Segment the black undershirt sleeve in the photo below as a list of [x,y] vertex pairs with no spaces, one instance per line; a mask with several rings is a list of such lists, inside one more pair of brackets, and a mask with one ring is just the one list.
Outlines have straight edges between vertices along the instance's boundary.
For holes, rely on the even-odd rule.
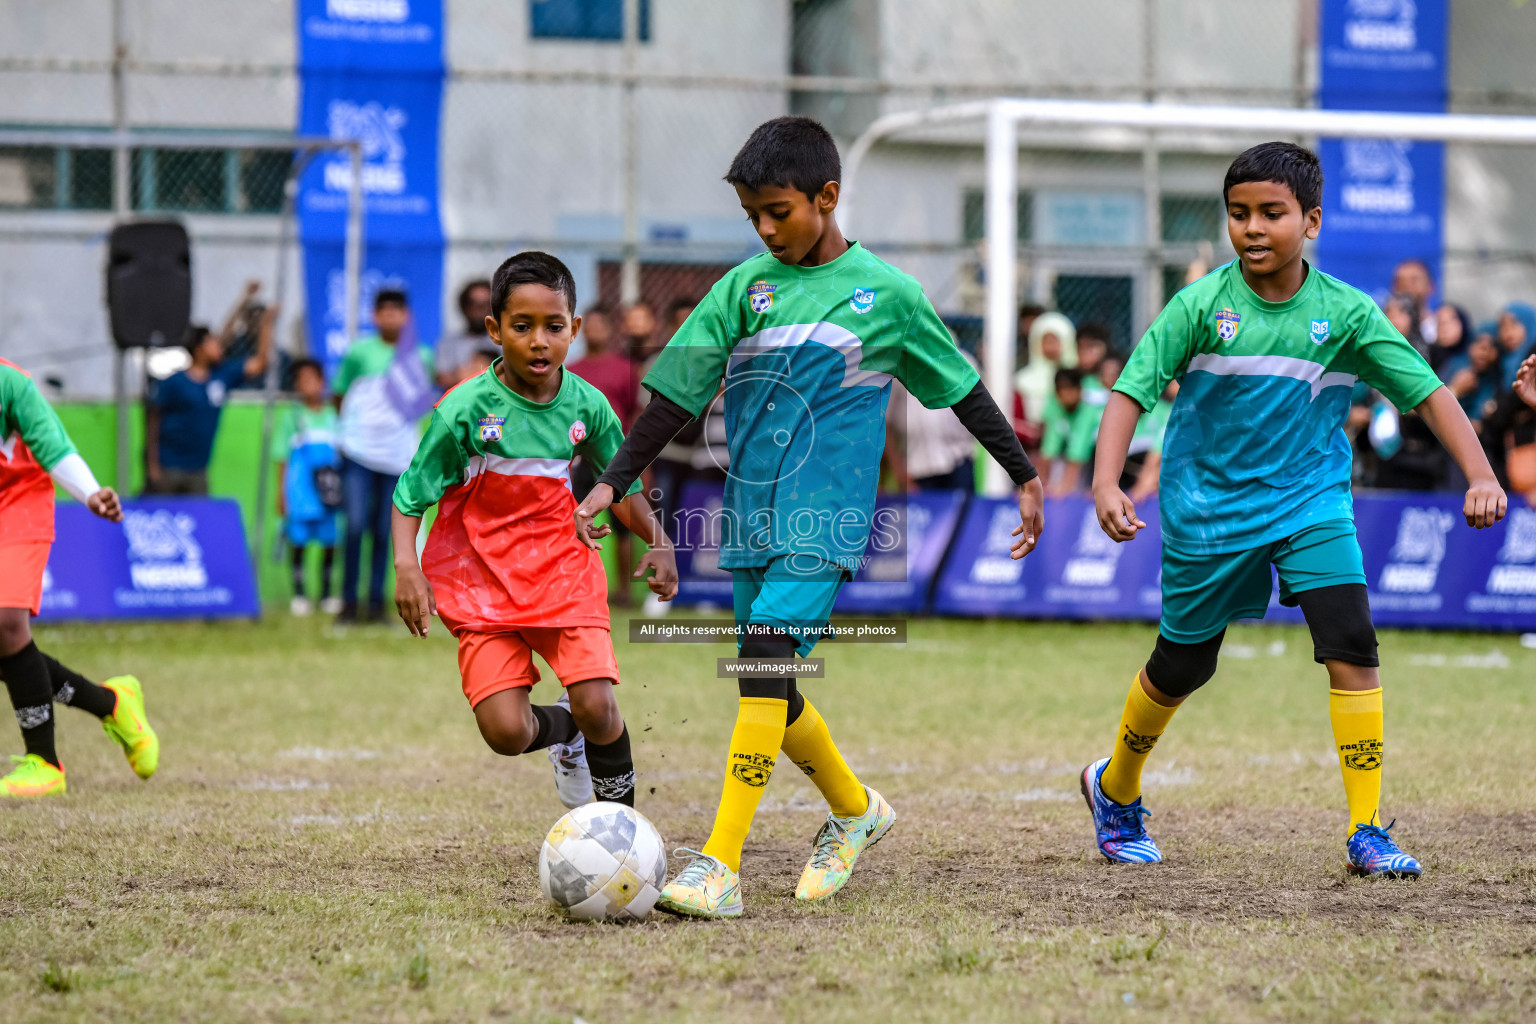
[[609,485],[613,490],[616,501],[622,499],[643,470],[651,464],[674,437],[696,418],[687,410],[659,393],[653,393],[649,403],[637,419],[624,441],[596,483]]
[[952,408],[960,422],[1004,469],[1015,484],[1020,487],[1037,478],[1038,473],[1029,460],[1015,432],[982,383],[978,382],[973,389]]

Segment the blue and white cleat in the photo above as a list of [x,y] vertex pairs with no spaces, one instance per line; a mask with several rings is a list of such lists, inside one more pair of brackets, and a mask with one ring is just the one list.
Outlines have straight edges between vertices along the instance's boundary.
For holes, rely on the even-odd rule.
[[1357,824],[1355,833],[1349,838],[1347,845],[1348,856],[1347,869],[1349,873],[1361,876],[1393,878],[1419,878],[1422,870],[1418,860],[1402,852],[1388,833],[1395,824],[1395,820],[1385,828],[1370,824]]
[[1162,861],[1161,853],[1156,843],[1145,830],[1142,819],[1152,813],[1142,806],[1141,797],[1129,804],[1117,804],[1104,794],[1100,785],[1100,777],[1110,758],[1103,758],[1087,766],[1080,775],[1080,788],[1093,816],[1098,850],[1112,863],[1158,863]]

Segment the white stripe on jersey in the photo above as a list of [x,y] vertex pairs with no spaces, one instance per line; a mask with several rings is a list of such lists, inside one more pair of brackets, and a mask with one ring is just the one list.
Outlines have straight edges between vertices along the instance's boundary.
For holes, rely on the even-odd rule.
[[465,469],[464,483],[485,472],[508,476],[521,475],[555,479],[560,479],[568,489],[571,488],[569,462],[556,458],[506,457],[488,453],[469,459]]
[[816,342],[838,351],[843,357],[845,364],[843,383],[844,387],[865,385],[882,387],[892,379],[890,374],[861,368],[862,342],[856,335],[842,327],[824,321],[810,324],[794,324],[769,327],[738,342],[729,359],[727,370],[727,378],[734,373],[738,365],[772,349],[798,347],[809,342]]
[[1202,371],[1217,375],[1269,376],[1290,378],[1309,384],[1313,401],[1326,388],[1337,386],[1353,386],[1357,379],[1354,375],[1342,372],[1324,372],[1323,365],[1304,359],[1280,356],[1230,356],[1207,353],[1192,357],[1188,365],[1188,371]]

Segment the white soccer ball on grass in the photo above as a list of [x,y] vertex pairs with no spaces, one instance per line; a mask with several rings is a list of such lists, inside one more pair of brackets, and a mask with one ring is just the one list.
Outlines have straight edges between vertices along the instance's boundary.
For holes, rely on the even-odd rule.
[[610,802],[594,802],[567,812],[553,827],[542,844],[539,861],[540,885],[546,896],[576,920],[638,920],[651,911],[665,882],[666,856],[663,841],[654,826],[640,813],[626,805]]

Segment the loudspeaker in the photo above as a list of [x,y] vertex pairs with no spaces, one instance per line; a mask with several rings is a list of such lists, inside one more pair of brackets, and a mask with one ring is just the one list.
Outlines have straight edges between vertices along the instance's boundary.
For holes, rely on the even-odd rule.
[[113,339],[119,348],[173,346],[182,343],[190,320],[191,290],[189,239],[185,228],[177,221],[138,221],[117,225],[110,234],[107,273],[107,298]]

